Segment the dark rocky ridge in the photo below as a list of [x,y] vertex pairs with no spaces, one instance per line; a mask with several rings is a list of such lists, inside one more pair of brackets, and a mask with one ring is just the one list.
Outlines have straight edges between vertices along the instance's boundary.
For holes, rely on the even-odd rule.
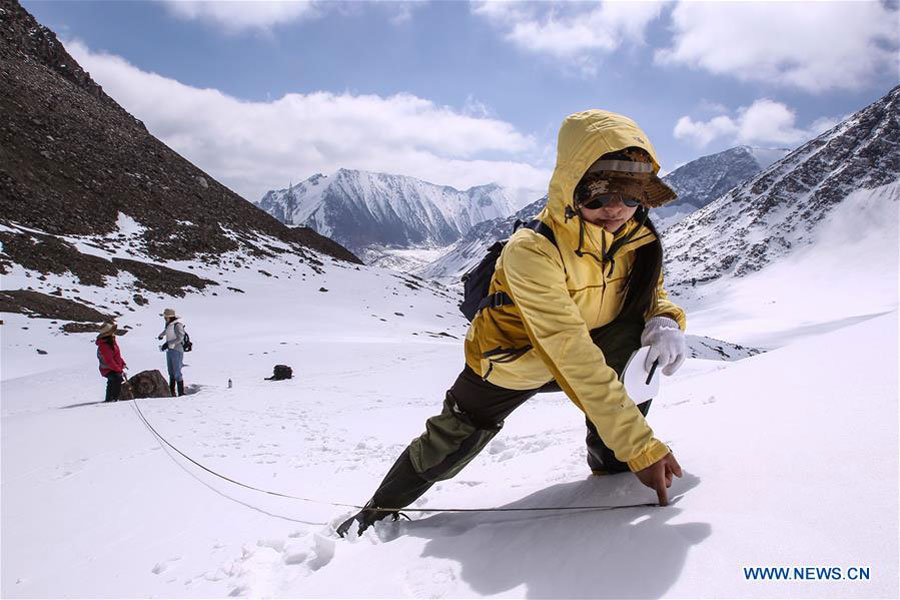
[[[216,264],[223,253],[239,250],[253,256],[269,256],[286,251],[265,243],[259,236],[267,236],[288,244],[292,252],[317,264],[309,248],[342,260],[360,264],[359,259],[340,245],[306,228],[289,228],[214,180],[147,132],[143,124],[110,99],[65,50],[52,32],[39,24],[15,0],[0,0],[0,193],[0,224],[25,226],[53,235],[106,236],[116,231],[119,212],[129,216],[145,228],[134,251],[156,261],[199,259]],[[74,246],[62,244],[57,262],[82,262]],[[50,272],[53,265],[33,256],[38,271]],[[10,246],[10,236],[20,235],[7,232],[3,246]],[[18,263],[22,256],[9,256]]]
[[[13,291],[0,291],[0,312],[20,313],[35,317],[87,322],[111,321],[114,317],[87,306],[83,303],[30,290],[15,290]],[[99,329],[95,327],[87,330],[95,331]]]

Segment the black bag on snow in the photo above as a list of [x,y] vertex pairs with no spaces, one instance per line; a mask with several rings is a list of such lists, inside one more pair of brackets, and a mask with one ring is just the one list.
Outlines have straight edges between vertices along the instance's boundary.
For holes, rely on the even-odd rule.
[[273,375],[265,380],[272,380],[276,381],[280,380],[291,379],[292,377],[292,368],[286,365],[276,365],[274,368]]
[[[504,292],[499,292],[489,296],[490,283],[495,269],[496,262],[508,239],[495,242],[489,249],[485,257],[474,267],[465,273],[462,277],[464,292],[463,302],[458,307],[470,323],[481,309],[491,306],[496,307],[513,304],[512,299]],[[523,225],[543,235],[556,246],[556,241],[552,229],[540,220],[536,219]],[[520,221],[516,221],[513,232],[524,224]]]

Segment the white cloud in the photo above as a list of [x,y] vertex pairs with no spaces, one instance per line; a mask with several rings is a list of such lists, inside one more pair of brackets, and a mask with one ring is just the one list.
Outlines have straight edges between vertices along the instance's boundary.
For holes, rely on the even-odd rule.
[[503,33],[505,39],[523,50],[581,64],[583,68],[591,69],[595,54],[612,52],[625,42],[642,43],[645,27],[660,14],[662,2],[590,2],[508,2],[482,1],[471,3],[471,13],[484,18]]
[[715,74],[732,76],[742,81],[758,81],[816,92],[834,89],[853,89],[869,82],[879,73],[898,71],[898,11],[876,1],[859,2],[680,2],[672,12],[673,46],[656,52],[657,63],[683,65],[703,69]]
[[390,22],[398,26],[404,25],[410,22],[415,11],[425,5],[428,0],[370,0],[366,2],[330,0],[162,0],[170,13],[177,18],[209,22],[223,28],[226,32],[235,33],[251,30],[267,32],[276,26],[306,19],[313,19],[321,17],[328,11],[349,16],[357,16],[373,6],[385,12]]
[[439,184],[463,188],[490,182],[545,193],[550,170],[535,168],[528,159],[541,153],[532,136],[521,133],[510,124],[499,119],[468,115],[406,93],[388,97],[330,93],[290,94],[269,102],[245,102],[213,89],[199,89],[153,73],[144,72],[117,56],[95,53],[76,40],[65,44],[68,51],[115,100],[144,123],[155,136],[204,170],[249,200],[257,201],[264,192],[318,172],[331,173],[341,167],[410,175]]
[[796,115],[792,109],[782,103],[768,99],[759,99],[748,107],[738,108],[735,118],[725,115],[717,116],[707,121],[695,121],[688,116],[681,117],[676,123],[673,133],[677,139],[687,140],[702,148],[718,138],[727,138],[736,143],[767,146],[772,145],[793,147],[822,133],[838,123],[838,119],[827,117],[819,118],[806,129],[796,127]]
[[179,18],[187,20],[200,20],[214,23],[233,33],[249,29],[268,30],[275,26],[292,22],[304,18],[314,18],[319,15],[316,4],[313,0],[278,1],[274,0],[163,0],[170,13]]
[[808,140],[811,136],[808,131],[799,129],[795,126],[796,114],[784,104],[767,99],[756,100],[749,108],[739,110],[738,123],[739,128],[737,135],[738,141],[748,143],[763,143],[791,145]]
[[730,117],[724,116],[718,116],[706,122],[698,121],[694,121],[688,116],[683,116],[677,122],[673,132],[676,139],[686,139],[691,141],[696,145],[700,147],[706,146],[715,139],[725,136],[734,135],[738,129],[734,122]]
[[832,117],[820,117],[813,122],[809,128],[809,130],[813,137],[817,136],[832,128],[841,122],[852,116],[848,114],[838,118]]
[[395,25],[405,25],[411,22],[415,11],[427,4],[428,0],[379,0],[384,6],[389,13],[391,22]]
[[699,109],[704,112],[715,115],[724,114],[729,112],[728,108],[723,104],[703,98],[699,103]]
[[485,118],[492,117],[496,114],[489,106],[476,98],[473,94],[469,94],[466,98],[463,105],[462,112],[463,115],[479,118]]

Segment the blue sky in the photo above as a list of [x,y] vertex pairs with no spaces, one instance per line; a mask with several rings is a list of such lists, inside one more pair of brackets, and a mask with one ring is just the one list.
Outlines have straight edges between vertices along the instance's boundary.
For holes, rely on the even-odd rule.
[[631,116],[644,128],[656,147],[664,169],[742,143],[767,147],[795,147],[881,96],[898,83],[898,23],[896,2],[769,3],[467,2],[222,2],[150,1],[109,2],[26,0],[22,4],[43,24],[54,30],[69,50],[107,92],[171,147],[253,202],[267,190],[341,167],[400,173],[461,188],[494,180],[520,191],[524,198],[544,191],[554,160],[556,131],[565,115],[588,108],[604,108]]

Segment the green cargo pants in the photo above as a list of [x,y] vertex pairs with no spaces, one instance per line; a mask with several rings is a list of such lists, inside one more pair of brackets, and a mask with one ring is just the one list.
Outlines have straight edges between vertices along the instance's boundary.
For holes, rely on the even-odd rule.
[[[528,399],[541,392],[561,391],[554,380],[540,388],[525,391],[502,388],[487,382],[466,366],[446,395],[441,413],[427,420],[425,432],[413,441],[402,453],[384,479],[367,506],[383,508],[400,509],[414,501],[436,482],[454,477],[480,452],[501,429],[505,418]],[[592,340],[603,352],[607,364],[620,375],[632,353],[640,347],[640,336],[643,329],[643,321],[615,321],[605,326],[591,331]],[[586,419],[587,428],[588,464],[593,471],[619,472],[628,470],[628,466],[617,460],[610,449],[604,444],[590,420]],[[639,405],[641,412],[646,415],[650,402]],[[372,522],[388,513],[372,514]]]

